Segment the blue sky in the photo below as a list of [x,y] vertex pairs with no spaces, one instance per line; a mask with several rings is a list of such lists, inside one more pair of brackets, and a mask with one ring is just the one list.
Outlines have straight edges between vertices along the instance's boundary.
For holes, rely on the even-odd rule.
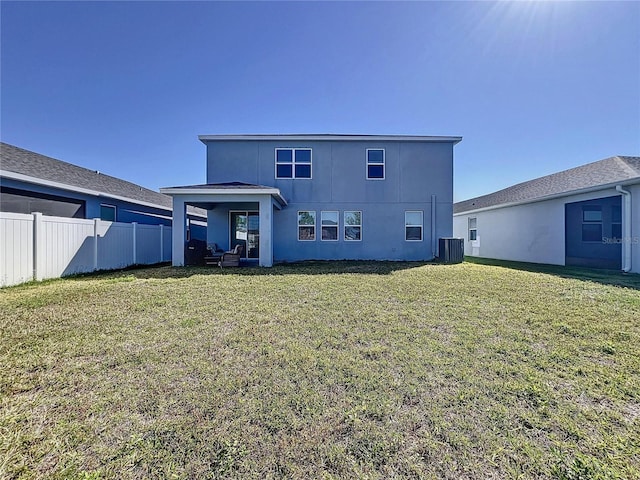
[[461,135],[464,140],[455,147],[455,201],[465,199],[536,177],[617,154],[640,155],[640,2],[258,2],[2,2],[1,7],[1,140],[152,188],[205,182],[205,147],[196,139],[199,134],[238,133],[336,133]]

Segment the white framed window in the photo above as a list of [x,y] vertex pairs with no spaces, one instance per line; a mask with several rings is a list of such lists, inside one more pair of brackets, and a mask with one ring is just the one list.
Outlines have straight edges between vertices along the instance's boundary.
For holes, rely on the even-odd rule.
[[362,241],[362,211],[344,211],[344,241]]
[[423,211],[405,211],[405,241],[423,241]]
[[468,237],[469,241],[473,241],[477,240],[477,218],[475,217],[472,217],[468,218]]
[[339,213],[338,211],[321,211],[321,241],[338,241]]
[[367,180],[385,180],[385,149],[366,149],[367,173]]
[[316,216],[316,211],[298,211],[298,241],[314,241],[316,238],[315,234]]
[[309,148],[275,148],[275,175],[277,179],[312,179],[312,150]]
[[116,206],[112,205],[104,204],[100,204],[100,220],[115,222],[116,220]]

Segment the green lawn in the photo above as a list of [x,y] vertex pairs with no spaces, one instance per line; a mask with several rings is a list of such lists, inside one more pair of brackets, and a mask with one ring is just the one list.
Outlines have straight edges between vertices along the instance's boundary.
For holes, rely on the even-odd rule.
[[0,290],[0,478],[137,478],[381,478],[487,479],[491,478],[640,479],[640,278],[550,267],[540,268],[469,263],[450,265],[350,262],[288,265],[267,269],[152,268],[66,279]]

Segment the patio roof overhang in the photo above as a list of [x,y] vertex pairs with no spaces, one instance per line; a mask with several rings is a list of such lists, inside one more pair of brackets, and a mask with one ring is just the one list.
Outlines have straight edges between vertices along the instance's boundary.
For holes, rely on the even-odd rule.
[[275,206],[279,209],[286,206],[287,202],[282,195],[278,188],[244,183],[240,182],[230,182],[228,183],[206,184],[160,188],[160,192],[167,195],[174,196],[187,196],[194,199],[214,201],[214,203],[221,202],[236,202],[257,200],[260,196],[269,195],[272,197]]
[[271,267],[273,263],[273,209],[281,209],[288,204],[278,188],[237,182],[170,187],[160,189],[161,193],[172,196],[173,200],[172,243],[172,266],[184,266],[184,254],[186,226],[186,205],[192,205],[211,210],[218,204],[231,203],[255,203],[260,217],[259,228],[260,247],[259,266]]

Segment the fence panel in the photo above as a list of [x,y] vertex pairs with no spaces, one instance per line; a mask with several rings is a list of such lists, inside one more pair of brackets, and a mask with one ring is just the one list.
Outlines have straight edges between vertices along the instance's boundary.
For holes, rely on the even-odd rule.
[[[94,271],[93,248],[94,221],[59,217],[42,216],[42,230],[37,232],[38,237],[37,241],[41,249],[36,251],[36,257],[39,279],[55,278],[67,275]],[[37,257],[42,254],[41,260]]]
[[150,225],[142,225],[138,224],[136,231],[136,264],[150,264],[159,263],[162,261],[160,248],[160,230],[158,226]]
[[15,285],[33,280],[34,265],[33,246],[33,216],[29,215],[4,212],[0,212],[0,287]]
[[99,221],[98,226],[98,263],[97,268],[100,270],[106,270],[123,268],[133,264],[133,224]]
[[172,227],[164,227],[163,230],[163,261],[167,262],[172,260]]
[[171,250],[172,246],[171,227],[156,225],[138,225],[103,221],[44,216],[38,212],[31,215],[0,212],[0,287],[19,284],[35,279],[39,280],[92,271],[124,268],[133,264],[152,264],[171,260]]

